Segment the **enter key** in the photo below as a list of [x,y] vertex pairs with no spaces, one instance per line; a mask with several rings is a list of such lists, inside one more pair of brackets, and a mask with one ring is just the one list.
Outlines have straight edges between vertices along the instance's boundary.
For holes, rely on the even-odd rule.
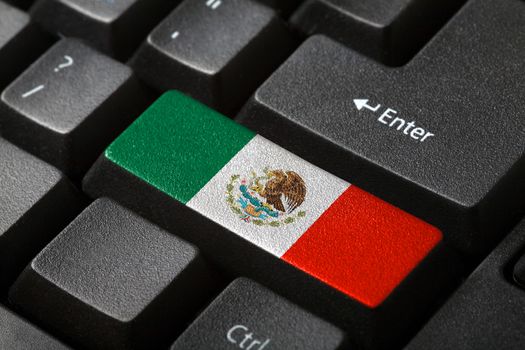
[[448,241],[464,252],[477,255],[488,250],[524,214],[525,168],[523,155],[525,148],[525,28],[525,2],[518,0],[499,2],[488,0],[471,0],[431,42],[406,66],[395,68],[385,67],[322,36],[310,37],[275,74],[262,85],[243,109],[236,120],[311,162],[380,196],[442,229]]

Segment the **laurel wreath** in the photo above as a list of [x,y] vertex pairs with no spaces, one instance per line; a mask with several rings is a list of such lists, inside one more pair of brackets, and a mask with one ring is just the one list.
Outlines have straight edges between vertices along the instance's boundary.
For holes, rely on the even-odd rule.
[[[266,220],[254,219],[250,221],[250,222],[257,226],[261,226],[280,227],[286,225],[291,224],[305,217],[306,215],[306,211],[299,211],[295,214],[291,214],[284,218],[279,220],[265,221]],[[226,201],[232,211],[242,219],[245,215],[240,207],[237,203],[233,192],[235,188],[236,182],[240,179],[240,175],[231,175],[230,180],[226,186]],[[257,177],[255,173],[256,172],[252,172],[252,179],[257,180],[266,179],[267,177],[263,176]]]

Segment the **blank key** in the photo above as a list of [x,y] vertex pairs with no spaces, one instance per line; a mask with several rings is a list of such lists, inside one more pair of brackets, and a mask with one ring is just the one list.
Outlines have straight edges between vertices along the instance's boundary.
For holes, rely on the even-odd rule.
[[0,137],[0,294],[5,294],[9,286],[23,269],[26,264],[81,210],[81,199],[78,193],[71,184],[58,170],[6,141]]
[[32,261],[10,291],[10,300],[33,318],[73,342],[84,343],[94,349],[105,348],[112,349],[149,348],[147,343],[152,341],[160,345],[169,341],[179,332],[181,326],[209,292],[211,285],[207,270],[196,248],[108,200],[103,199],[97,201],[87,209]]
[[[22,11],[0,0],[0,88],[4,88],[9,83],[24,69],[36,59],[39,54],[46,49],[50,39],[33,25],[28,15]],[[15,0],[12,4],[18,6],[23,1],[21,0]]]

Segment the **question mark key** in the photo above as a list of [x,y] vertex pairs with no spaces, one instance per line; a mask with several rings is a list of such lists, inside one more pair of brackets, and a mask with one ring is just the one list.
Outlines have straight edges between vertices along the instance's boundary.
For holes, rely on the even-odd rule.
[[52,47],[34,64],[18,77],[3,93],[0,102],[5,111],[2,116],[2,129],[3,137],[50,163],[71,177],[80,178],[90,165],[113,138],[128,125],[144,106],[138,84],[130,68],[74,39],[63,39]]
[[54,68],[54,72],[57,73],[62,70],[70,67],[73,66],[74,62],[74,60],[71,56],[67,55],[64,55],[63,58],[63,62],[58,65],[58,66]]

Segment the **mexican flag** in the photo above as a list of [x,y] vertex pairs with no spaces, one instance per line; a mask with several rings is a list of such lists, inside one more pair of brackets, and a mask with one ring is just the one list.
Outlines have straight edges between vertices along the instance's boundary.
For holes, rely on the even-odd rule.
[[156,188],[226,228],[233,233],[369,307],[379,306],[442,239],[442,233],[434,227],[306,161],[201,104],[177,92],[167,92],[155,103],[106,150],[105,157]]

